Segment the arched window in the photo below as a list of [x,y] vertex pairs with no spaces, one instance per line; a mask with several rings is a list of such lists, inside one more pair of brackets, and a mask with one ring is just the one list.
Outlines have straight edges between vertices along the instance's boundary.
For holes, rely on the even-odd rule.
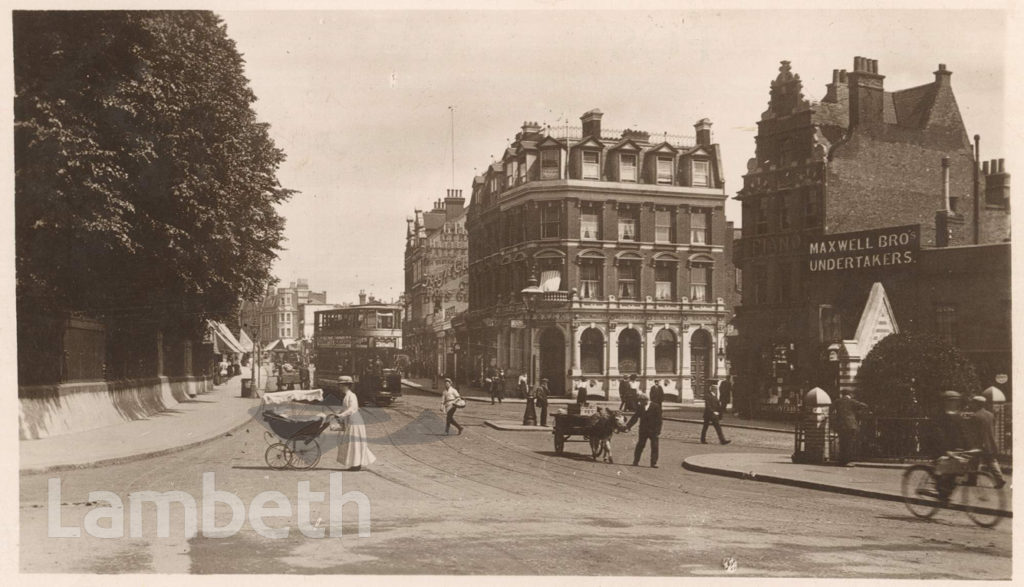
[[596,328],[588,328],[581,334],[580,345],[580,365],[583,374],[602,374],[604,371],[603,365],[604,349],[604,337],[601,331]]
[[625,374],[640,373],[641,336],[635,329],[627,328],[622,331],[618,338],[618,368],[621,374]]
[[669,329],[665,328],[658,332],[655,339],[655,372],[661,374],[661,373],[674,374],[677,372],[677,339],[675,333]]

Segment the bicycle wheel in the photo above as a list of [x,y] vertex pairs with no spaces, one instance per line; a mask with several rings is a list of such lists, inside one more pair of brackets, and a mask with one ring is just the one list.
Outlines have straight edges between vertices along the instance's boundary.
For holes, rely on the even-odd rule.
[[291,456],[291,452],[285,444],[278,442],[270,445],[265,452],[265,460],[268,466],[275,470],[281,470],[288,467]]
[[967,515],[978,525],[987,528],[994,527],[1003,518],[999,513],[1006,510],[1006,494],[1000,489],[996,489],[996,480],[989,472],[977,472],[974,484],[965,484],[962,490],[962,497]]
[[933,468],[927,465],[915,465],[910,467],[903,473],[901,487],[905,505],[912,514],[921,518],[929,518],[934,515],[940,504],[933,499],[937,493],[937,480]]
[[310,438],[308,439],[293,439],[288,441],[288,446],[291,456],[289,463],[292,468],[299,469],[310,469],[316,466],[320,460],[321,454],[320,447],[315,439]]

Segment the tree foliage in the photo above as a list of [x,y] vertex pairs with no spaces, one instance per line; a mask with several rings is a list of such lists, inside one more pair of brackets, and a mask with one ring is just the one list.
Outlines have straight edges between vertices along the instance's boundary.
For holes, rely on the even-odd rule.
[[276,171],[285,158],[251,108],[255,97],[244,74],[244,62],[218,16],[204,11],[153,11],[27,12],[14,12],[16,273],[19,305],[76,309],[97,314],[130,312],[222,318],[234,312],[239,299],[257,297],[271,278],[270,267],[281,244],[284,221],[274,207],[292,195],[277,182]]
[[941,406],[941,392],[949,390],[957,391],[964,395],[980,392],[980,384],[973,365],[959,350],[933,335],[921,333],[900,333],[890,335],[879,342],[866,357],[858,372],[858,379],[863,400],[889,414],[904,414],[914,410],[911,400],[916,399],[917,409],[928,415],[937,412]]

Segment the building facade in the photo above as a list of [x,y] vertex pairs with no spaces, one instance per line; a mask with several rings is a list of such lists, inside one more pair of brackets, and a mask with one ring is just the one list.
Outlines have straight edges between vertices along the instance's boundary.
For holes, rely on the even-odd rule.
[[326,303],[327,292],[310,291],[308,280],[303,278],[291,283],[286,287],[277,287],[270,285],[262,299],[255,302],[243,302],[241,310],[241,324],[251,339],[264,345],[278,339],[289,339],[297,341],[311,338],[313,329],[312,312],[306,310],[307,305],[324,310],[335,306]]
[[[970,142],[952,90],[950,71],[940,64],[929,84],[892,92],[886,91],[876,60],[856,57],[852,71],[835,70],[823,100],[813,103],[803,98],[801,81],[785,60],[771,85],[769,103],[759,122],[756,149],[738,197],[743,209],[742,238],[737,241],[733,259],[743,274],[742,304],[736,311],[737,338],[730,351],[739,390],[760,402],[773,402],[813,385],[855,387],[857,365],[883,335],[905,329],[934,332],[948,338],[985,366],[983,378],[995,371],[1009,374],[1009,180],[1001,160],[979,165],[979,139]],[[863,323],[868,315],[888,315],[877,325]],[[986,330],[1003,335],[985,337]]]
[[450,189],[444,199],[436,201],[433,209],[427,211],[415,210],[415,216],[407,221],[407,236],[405,252],[405,308],[403,324],[403,336],[406,353],[410,356],[412,374],[422,377],[438,377],[444,374],[460,381],[473,379],[467,366],[458,362],[462,351],[456,336],[454,322],[468,307],[468,299],[466,210],[462,190]]
[[[594,396],[617,397],[620,378],[636,374],[646,388],[656,379],[666,383],[666,393],[677,398],[702,397],[706,380],[725,374],[725,340],[735,282],[726,251],[733,233],[724,216],[725,195],[719,146],[711,141],[711,122],[705,119],[695,124],[696,137],[654,136],[640,130],[603,131],[601,111],[592,109],[581,117],[582,127],[543,128],[536,123],[525,123],[501,159],[475,178],[466,223],[469,239],[469,309],[459,327],[463,361],[479,374],[491,366],[505,369],[510,378],[527,373],[531,383],[547,377],[553,394],[563,394],[583,386]],[[524,300],[521,292],[532,280],[544,291],[532,308]]]

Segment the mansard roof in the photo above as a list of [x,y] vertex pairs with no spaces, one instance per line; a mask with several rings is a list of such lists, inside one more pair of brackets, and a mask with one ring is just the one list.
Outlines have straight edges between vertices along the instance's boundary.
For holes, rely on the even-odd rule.
[[592,137],[587,137],[582,140],[574,145],[573,145],[572,149],[587,148],[604,149],[605,145],[601,142]]
[[608,150],[624,150],[641,151],[642,149],[634,140],[625,138],[612,145]]
[[550,136],[544,138],[536,144],[538,149],[543,149],[557,146],[563,150],[567,148],[566,144],[562,141]]

